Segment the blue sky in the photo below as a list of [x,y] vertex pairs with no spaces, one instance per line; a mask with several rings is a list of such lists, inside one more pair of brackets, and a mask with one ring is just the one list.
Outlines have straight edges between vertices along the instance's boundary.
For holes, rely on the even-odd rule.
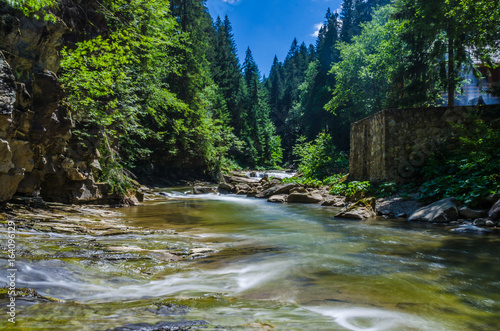
[[283,61],[295,36],[300,44],[303,40],[307,44],[315,44],[316,38],[314,34],[319,28],[319,24],[323,22],[328,6],[334,11],[340,8],[342,0],[207,0],[206,4],[214,20],[219,15],[222,19],[227,14],[232,24],[235,40],[237,44],[240,61],[243,61],[247,47],[251,48],[254,58],[258,65],[262,75],[268,75],[274,56],[277,55],[279,60]]

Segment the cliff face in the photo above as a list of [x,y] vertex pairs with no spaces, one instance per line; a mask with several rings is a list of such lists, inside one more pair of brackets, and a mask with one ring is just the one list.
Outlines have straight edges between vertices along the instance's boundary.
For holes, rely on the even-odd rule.
[[0,202],[9,200],[16,194],[28,196],[41,196],[44,200],[70,203],[77,202],[93,202],[107,197],[106,186],[95,182],[94,173],[100,171],[97,133],[86,141],[77,140],[71,135],[74,125],[69,112],[61,102],[64,94],[57,76],[59,70],[60,56],[59,52],[64,45],[64,36],[73,33],[61,19],[54,23],[25,17],[0,3],[0,198]]

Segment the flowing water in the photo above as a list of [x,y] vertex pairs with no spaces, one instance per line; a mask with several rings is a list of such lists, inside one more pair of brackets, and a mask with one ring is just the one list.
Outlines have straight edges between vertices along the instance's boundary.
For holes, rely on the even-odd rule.
[[[449,228],[409,223],[403,220],[374,219],[362,222],[335,219],[335,208],[296,204],[271,204],[264,200],[235,196],[200,195],[194,196],[172,193],[173,197],[148,202],[141,206],[119,209],[117,217],[127,224],[152,229],[151,235],[125,234],[113,236],[68,235],[33,231],[18,232],[18,250],[32,250],[31,256],[18,259],[18,286],[34,288],[39,294],[65,300],[61,303],[19,297],[15,330],[105,330],[131,323],[156,323],[161,321],[204,320],[210,324],[198,327],[205,330],[447,330],[500,330],[500,271],[499,238],[495,236],[461,235],[449,232]],[[8,326],[6,311],[0,319],[0,326]],[[188,258],[172,261],[170,253]],[[2,270],[2,280],[6,277],[6,270]]]

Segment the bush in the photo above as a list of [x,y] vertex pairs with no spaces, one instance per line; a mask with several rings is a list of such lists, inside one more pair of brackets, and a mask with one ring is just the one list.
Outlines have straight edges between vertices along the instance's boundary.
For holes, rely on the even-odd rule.
[[393,182],[382,182],[375,190],[375,195],[378,197],[387,197],[392,195],[396,193],[397,191],[397,183]]
[[343,152],[337,151],[333,143],[331,136],[325,132],[321,132],[313,142],[307,142],[305,137],[300,137],[297,144],[293,148],[293,154],[299,158],[295,161],[299,161],[298,171],[302,173],[304,177],[319,180],[348,168],[348,156]]
[[345,179],[346,175],[342,174],[338,174],[326,178],[322,180],[312,179],[314,178],[302,177],[294,177],[284,178],[281,183],[293,183],[300,184],[306,186],[312,187],[329,186],[333,185]]
[[332,186],[330,193],[334,195],[345,195],[347,198],[361,199],[367,196],[371,191],[372,187],[369,181],[365,181],[361,182],[357,181],[352,181],[348,183],[337,183]]
[[472,117],[470,121],[472,125],[458,127],[459,131],[458,139],[456,139],[457,148],[448,148],[435,153],[423,169],[425,180],[419,191],[419,200],[426,202],[430,202],[449,197],[455,197],[466,205],[473,207],[479,204],[483,198],[493,193],[500,191],[500,147],[500,131],[493,126],[498,125],[494,121],[486,122],[476,117]]

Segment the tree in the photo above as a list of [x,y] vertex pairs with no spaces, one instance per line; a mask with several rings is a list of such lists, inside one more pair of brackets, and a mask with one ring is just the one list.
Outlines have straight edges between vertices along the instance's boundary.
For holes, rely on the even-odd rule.
[[223,22],[218,16],[213,28],[215,32],[213,43],[217,47],[211,62],[210,68],[214,82],[220,89],[226,103],[230,121],[230,125],[235,128],[237,133],[241,131],[242,113],[241,99],[242,97],[241,85],[242,75],[237,54],[237,50],[232,31],[232,27],[228,17],[226,16]]
[[401,24],[401,37],[408,49],[407,62],[414,64],[406,72],[412,75],[413,86],[431,80],[433,75],[439,78],[438,85],[448,93],[448,105],[453,106],[457,88],[462,80],[461,75],[464,69],[473,67],[473,54],[485,61],[491,61],[493,53],[498,51],[498,22],[500,7],[500,2],[494,1],[448,0],[441,2],[418,0],[399,0],[395,2],[397,10],[394,16]]

